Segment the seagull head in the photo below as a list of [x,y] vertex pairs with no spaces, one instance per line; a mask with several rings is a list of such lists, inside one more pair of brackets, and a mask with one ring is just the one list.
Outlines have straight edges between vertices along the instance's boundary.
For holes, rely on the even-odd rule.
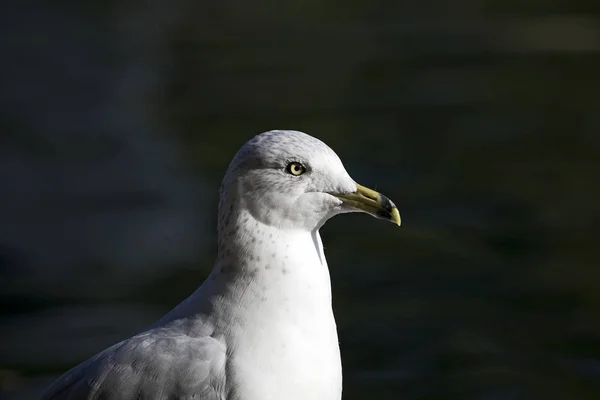
[[330,218],[340,213],[353,212],[364,212],[400,225],[400,216],[395,204],[382,194],[358,184],[351,178],[337,154],[322,141],[302,132],[290,130],[272,130],[258,135],[244,144],[232,161],[224,178],[221,190],[220,214],[231,212],[233,207],[244,207],[258,222],[284,229],[297,229],[311,231],[319,228]]

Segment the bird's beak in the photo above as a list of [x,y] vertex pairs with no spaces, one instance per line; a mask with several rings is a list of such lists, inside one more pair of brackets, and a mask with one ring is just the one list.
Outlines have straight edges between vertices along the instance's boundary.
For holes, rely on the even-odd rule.
[[342,200],[348,206],[359,211],[365,212],[377,218],[388,220],[400,226],[401,224],[401,218],[398,209],[392,201],[383,195],[373,190],[356,183],[357,190],[354,192],[346,194],[332,194]]

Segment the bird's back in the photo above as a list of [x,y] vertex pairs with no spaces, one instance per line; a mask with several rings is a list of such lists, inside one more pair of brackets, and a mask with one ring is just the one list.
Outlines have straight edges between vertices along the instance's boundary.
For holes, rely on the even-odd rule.
[[168,326],[154,328],[124,341],[109,348],[67,372],[52,385],[42,396],[42,400],[89,400],[93,399],[114,400],[129,400],[133,399],[148,400],[186,399],[207,400],[225,400],[225,346],[219,339],[206,335],[195,336],[194,332],[177,325],[176,321]]

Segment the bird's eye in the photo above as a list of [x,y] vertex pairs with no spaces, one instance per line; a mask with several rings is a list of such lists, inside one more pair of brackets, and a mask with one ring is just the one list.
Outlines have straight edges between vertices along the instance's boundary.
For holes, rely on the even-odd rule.
[[301,163],[297,162],[292,162],[287,165],[286,170],[289,173],[295,176],[297,176],[302,175],[305,171],[306,173],[306,169]]

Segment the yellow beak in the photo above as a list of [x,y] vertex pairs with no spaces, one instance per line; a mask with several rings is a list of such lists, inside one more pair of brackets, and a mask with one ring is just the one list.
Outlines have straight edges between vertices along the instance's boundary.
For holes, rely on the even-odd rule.
[[356,192],[345,194],[333,194],[337,197],[341,199],[344,203],[353,208],[360,211],[365,212],[375,217],[393,222],[399,226],[401,225],[401,218],[398,210],[394,203],[385,196],[371,189],[365,187],[357,183],[356,186],[357,188]]

